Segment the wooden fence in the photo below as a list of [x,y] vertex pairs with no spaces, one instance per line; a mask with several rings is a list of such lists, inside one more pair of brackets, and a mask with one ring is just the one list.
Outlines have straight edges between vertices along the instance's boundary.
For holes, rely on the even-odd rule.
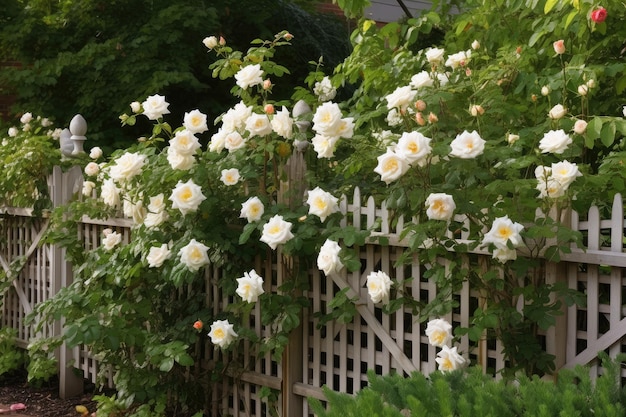
[[[387,209],[375,205],[373,198],[363,198],[357,189],[354,194],[340,200],[345,224],[361,229],[377,228],[373,233],[388,238],[388,246],[373,242],[358,248],[362,267],[360,271],[326,276],[316,269],[309,271],[310,289],[306,294],[311,306],[303,315],[302,325],[291,334],[290,343],[281,361],[275,361],[269,356],[254,359],[245,372],[230,375],[222,381],[222,389],[214,394],[212,416],[267,416],[267,406],[258,395],[262,386],[269,387],[278,393],[277,407],[281,416],[290,417],[311,415],[305,397],[324,398],[321,387],[325,385],[337,391],[353,393],[367,384],[366,371],[373,370],[379,374],[394,372],[405,374],[415,371],[428,373],[436,369],[436,349],[429,345],[422,324],[407,310],[402,309],[390,315],[385,314],[370,301],[365,283],[367,275],[373,270],[384,270],[395,280],[413,277],[407,289],[416,300],[431,301],[437,293],[434,284],[423,277],[424,267],[416,261],[410,265],[396,266],[395,262],[402,254],[407,244],[400,238],[402,222],[392,229]],[[610,215],[603,219],[596,207],[583,214],[572,213],[571,227],[584,233],[587,250],[573,249],[571,254],[564,254],[560,263],[547,265],[548,279],[566,282],[569,288],[582,290],[587,298],[586,306],[570,306],[556,325],[545,334],[547,350],[555,356],[558,369],[587,363],[596,375],[601,372],[597,364],[597,353],[604,350],[613,355],[626,350],[625,289],[626,253],[624,253],[625,222],[622,196],[616,194]],[[24,324],[24,318],[36,304],[51,297],[72,279],[71,266],[65,262],[62,249],[38,242],[47,226],[47,219],[34,218],[28,210],[4,208],[0,216],[0,264],[10,276],[11,286],[4,295],[0,325],[16,328],[21,346],[26,346],[32,338],[61,333],[62,322],[45,328],[42,335],[33,334],[32,329]],[[66,365],[71,362],[87,380],[95,381],[99,365],[85,348],[68,349],[63,347],[58,354],[60,364],[61,396],[69,397],[81,390],[81,381]],[[348,288],[348,295],[358,297],[356,304],[358,315],[348,324],[332,322],[320,327],[316,312],[326,312],[330,301],[343,288]],[[498,342],[486,340],[472,346],[467,338],[462,338],[459,349],[486,369],[502,369],[505,365]],[[130,220],[112,219],[106,222],[84,219],[80,231],[86,250],[98,247],[103,228],[113,228],[122,233],[126,242],[130,237]],[[65,173],[56,168],[50,180],[54,204],[62,204],[81,187],[82,178],[78,169]],[[455,325],[468,326],[470,314],[478,301],[467,283],[457,295],[459,306],[446,318]],[[229,301],[216,284],[221,272],[216,268],[208,268],[205,276],[207,305],[219,311]],[[280,262],[259,260],[255,268],[265,279],[265,291],[274,291],[283,282],[284,274]],[[228,361],[212,346],[200,346],[208,367],[212,361]],[[250,324],[261,337],[268,331],[261,326],[259,305],[251,313]],[[474,261],[488,254],[474,253]]]

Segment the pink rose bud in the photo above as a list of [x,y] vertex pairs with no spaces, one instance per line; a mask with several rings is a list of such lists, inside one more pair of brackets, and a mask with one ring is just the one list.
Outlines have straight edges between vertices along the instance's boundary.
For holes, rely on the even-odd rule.
[[472,105],[470,108],[470,114],[475,117],[479,116],[484,114],[484,108],[480,105]]
[[554,49],[557,54],[562,55],[565,51],[566,50],[565,45],[563,40],[558,40],[553,43],[553,45]]
[[282,37],[288,41],[290,41],[294,36],[290,33],[289,32],[287,33]]
[[580,135],[582,135],[585,133],[587,126],[587,122],[583,120],[577,120],[574,125],[574,129],[573,127],[574,132]]
[[199,331],[202,330],[203,326],[203,322],[199,320],[195,322],[194,321],[193,328]]
[[419,113],[416,113],[415,118],[416,122],[421,126],[423,126],[427,123],[426,122],[421,112],[417,112]]
[[421,112],[425,110],[427,106],[425,102],[422,100],[417,100],[415,104],[416,109]]
[[267,79],[263,81],[263,89],[265,90],[269,90],[271,88],[272,84],[270,79]]
[[430,112],[428,118],[428,122],[432,124],[436,123],[438,121],[438,117],[432,112]]
[[605,21],[607,16],[607,11],[604,7],[600,7],[596,9],[591,13],[591,20],[596,23],[601,23]]
[[264,107],[264,112],[269,115],[274,114],[275,110],[273,104],[266,104]]
[[472,72],[470,68],[466,68],[465,72],[467,77],[471,76]]
[[224,46],[226,43],[226,41],[224,37],[220,36],[219,40],[219,44],[222,46]]

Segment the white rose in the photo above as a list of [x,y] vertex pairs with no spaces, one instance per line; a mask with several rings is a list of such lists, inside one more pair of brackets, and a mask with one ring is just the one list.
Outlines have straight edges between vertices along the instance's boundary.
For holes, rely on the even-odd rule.
[[286,139],[290,139],[293,135],[293,120],[290,116],[289,110],[283,105],[282,109],[275,114],[271,121],[271,126],[274,132],[280,136]]
[[426,58],[429,63],[434,64],[438,64],[442,62],[444,57],[445,51],[444,49],[436,48],[430,48],[426,50]]
[[466,51],[461,51],[454,54],[448,56],[448,58],[445,63],[445,65],[451,67],[452,69],[456,69],[460,66],[464,66],[470,61],[471,53],[471,49]]
[[182,263],[191,271],[198,271],[202,267],[209,264],[208,251],[208,247],[192,238],[191,241],[185,246],[181,248],[178,254]]
[[131,111],[134,113],[139,113],[141,110],[141,103],[137,102],[139,101],[135,101],[130,103]]
[[566,160],[564,160],[556,163],[552,163],[551,170],[552,177],[561,183],[564,187],[568,187],[576,178],[582,176],[582,174],[575,163],[571,163]]
[[143,114],[150,120],[156,120],[160,118],[164,115],[171,113],[168,109],[169,103],[165,101],[165,97],[157,94],[148,97],[142,104],[143,110]]
[[497,248],[508,248],[508,242],[510,241],[513,246],[517,247],[523,244],[523,241],[520,233],[523,229],[522,225],[518,223],[515,223],[508,218],[508,216],[503,216],[505,217],[496,218],[493,223],[491,229],[484,235],[482,245],[484,246],[492,242]]
[[452,340],[452,325],[444,319],[433,319],[428,322],[426,328],[425,333],[429,340],[429,344],[433,346],[439,347],[448,346]]
[[101,156],[102,158],[103,153],[102,149],[99,147],[94,147],[90,149],[89,157],[92,159],[99,159]]
[[145,217],[147,212],[146,208],[143,205],[143,201],[138,201],[134,203],[128,200],[124,200],[123,209],[126,217],[131,217],[135,224],[139,224],[143,223]]
[[209,37],[205,37],[203,40],[203,44],[210,50],[215,48],[218,44],[218,40],[216,36],[211,36]]
[[316,82],[313,91],[316,96],[318,96],[318,100],[322,102],[328,101],[334,99],[336,95],[337,90],[333,87],[329,77],[325,76],[320,82]]
[[32,113],[28,112],[26,112],[21,116],[20,121],[22,124],[26,124],[30,123],[33,119],[33,117]]
[[328,192],[325,191],[318,187],[308,192],[307,203],[309,206],[309,214],[316,215],[319,217],[322,222],[331,214],[339,211],[338,203],[338,199]]
[[562,154],[568,147],[572,143],[572,139],[561,129],[555,131],[553,130],[546,133],[539,143],[539,149],[544,153],[549,153]]
[[245,129],[250,133],[250,136],[264,136],[269,135],[272,131],[272,126],[267,115],[265,114],[261,114],[253,113],[246,121],[245,125]]
[[87,176],[93,176],[97,175],[100,170],[100,166],[97,163],[93,162],[89,162],[85,167],[84,171]]
[[463,159],[471,159],[477,157],[483,153],[486,141],[482,139],[476,131],[472,131],[471,133],[464,131],[453,140],[451,144],[451,150],[450,155]]
[[444,220],[449,221],[452,217],[456,206],[452,196],[444,193],[431,193],[427,198],[425,202],[427,209],[426,214],[429,219],[436,220]]
[[242,208],[240,214],[240,218],[246,218],[248,222],[258,221],[264,213],[264,206],[261,200],[257,197],[250,197],[246,202],[242,203]]
[[172,149],[177,153],[181,155],[187,156],[194,155],[201,146],[198,139],[191,130],[185,129],[175,133],[175,136],[169,142],[171,150]]
[[480,47],[481,46],[478,40],[474,40],[471,45],[472,49],[474,50],[478,50]]
[[126,152],[115,161],[115,165],[111,166],[109,173],[112,179],[119,182],[127,180],[139,174],[145,162],[146,156],[138,153],[132,153]]
[[548,115],[551,119],[556,120],[560,119],[563,117],[567,114],[567,110],[563,105],[559,104],[557,104],[549,111]]
[[212,137],[208,147],[209,151],[217,153],[221,152],[225,148],[225,144],[226,136],[231,132],[221,128],[212,136]]
[[551,176],[538,181],[536,188],[540,193],[539,198],[557,198],[561,197],[565,195],[566,187],[560,182],[555,178]]
[[225,169],[221,171],[221,180],[225,185],[230,186],[234,185],[238,183],[240,179],[240,174],[238,169],[236,168],[233,168],[229,169]]
[[238,130],[244,128],[247,120],[252,114],[253,106],[247,106],[242,100],[232,108],[227,111],[222,117],[222,126],[225,130],[229,131]]
[[342,113],[337,104],[332,102],[326,102],[319,106],[316,110],[312,120],[313,124],[312,129],[318,134],[331,137],[339,136],[338,131],[342,122]]
[[195,212],[199,206],[206,198],[202,193],[201,186],[197,185],[190,178],[186,183],[178,182],[171,195],[168,199],[172,201],[172,208],[177,209],[184,215],[191,212]]
[[433,87],[434,82],[430,75],[427,71],[422,71],[412,76],[410,84],[411,88],[417,89],[425,87]]
[[403,123],[403,120],[402,115],[396,108],[392,108],[388,113],[385,119],[390,127],[397,126]]
[[410,86],[405,86],[396,88],[393,92],[385,97],[385,99],[387,102],[387,108],[390,109],[395,108],[401,110],[405,110],[412,102],[417,92]]
[[122,239],[122,235],[119,233],[115,232],[111,232],[109,233],[105,233],[105,235],[102,240],[102,245],[104,249],[108,251],[112,249],[120,243]]
[[226,320],[216,320],[210,327],[210,331],[207,335],[211,338],[211,342],[221,348],[225,348],[233,342],[238,335],[234,330],[232,325]]
[[246,140],[242,137],[240,133],[236,131],[232,131],[225,136],[224,143],[224,147],[230,152],[232,152],[242,148],[246,145]]
[[82,190],[82,194],[87,197],[90,197],[96,185],[94,182],[90,181],[84,181],[83,184]]
[[148,266],[152,268],[157,267],[155,268],[161,267],[164,262],[171,257],[171,251],[168,246],[168,244],[163,244],[160,246],[155,246],[151,247],[147,256],[146,261],[148,262]]
[[157,195],[149,198],[150,202],[148,206],[148,210],[151,212],[155,213],[159,213],[165,210],[166,206],[165,207],[164,195],[165,194],[161,193]]
[[576,120],[576,121],[573,128],[574,132],[580,135],[582,135],[585,133],[587,126],[587,122],[583,120]]
[[103,182],[100,195],[104,203],[112,207],[117,207],[120,203],[119,190],[115,183],[112,179],[108,179]]
[[263,284],[263,279],[258,275],[254,269],[249,272],[245,272],[243,277],[237,279],[238,286],[236,292],[243,300],[249,303],[257,302],[259,296],[264,293]]
[[143,225],[148,228],[154,228],[166,221],[169,217],[166,211],[159,212],[149,212],[147,213],[143,222]]
[[520,138],[519,135],[507,133],[506,139],[507,137],[507,142],[512,145],[513,144]]
[[401,136],[394,151],[405,158],[412,165],[424,160],[431,152],[432,149],[430,145],[431,139],[426,137],[419,132],[415,131],[413,132],[404,132]]
[[317,154],[318,159],[325,158],[333,158],[334,154],[339,137],[334,136],[330,137],[318,134],[312,138],[311,142],[313,146],[314,150]]
[[340,255],[341,248],[337,242],[327,239],[320,249],[317,259],[317,264],[318,268],[324,272],[327,276],[334,272],[338,272],[342,269],[344,265],[342,263],[339,255]]
[[542,96],[546,96],[550,94],[550,88],[548,86],[544,86],[541,88],[541,92]]
[[347,118],[342,118],[339,124],[337,132],[337,136],[348,139],[352,138],[354,131],[354,122],[352,117],[345,117]]
[[8,136],[11,137],[16,137],[18,135],[19,131],[16,127],[10,127],[8,130]]
[[235,74],[236,84],[243,89],[263,83],[263,72],[261,69],[259,64],[254,64],[243,67]]
[[579,86],[577,90],[579,95],[584,96],[586,96],[588,92],[589,87],[585,84],[583,84]]
[[435,359],[438,364],[438,370],[445,372],[452,371],[460,368],[464,366],[466,362],[464,358],[457,352],[457,347],[451,348],[447,346],[443,346],[441,351],[437,352],[437,358]]
[[195,157],[192,155],[187,155],[178,153],[174,148],[170,147],[167,150],[167,160],[173,170],[181,170],[186,171],[190,169],[195,165],[196,161]]
[[510,260],[514,260],[517,259],[517,252],[515,249],[505,248],[497,248],[495,249],[494,249],[492,257],[502,263],[505,263]]
[[390,278],[386,273],[382,271],[372,272],[367,276],[367,280],[366,285],[367,285],[368,293],[373,303],[378,303],[382,302],[384,304],[388,303],[389,299],[389,294],[392,282]]
[[203,113],[196,109],[189,112],[185,112],[183,126],[189,131],[193,133],[202,133],[208,130],[207,123],[207,116]]
[[275,215],[263,226],[262,235],[260,239],[261,241],[266,243],[271,249],[275,249],[280,244],[284,244],[295,236],[291,233],[292,223],[285,221],[281,215]]
[[398,179],[408,171],[410,165],[405,156],[388,149],[386,153],[377,157],[378,162],[378,166],[373,170],[381,176],[381,180],[388,184]]

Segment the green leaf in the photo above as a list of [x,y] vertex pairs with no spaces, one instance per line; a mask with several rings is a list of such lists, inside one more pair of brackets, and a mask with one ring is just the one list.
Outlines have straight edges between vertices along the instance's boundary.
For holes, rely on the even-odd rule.
[[544,6],[544,14],[547,14],[558,4],[559,0],[547,0],[545,5]]
[[165,358],[161,363],[159,367],[159,370],[163,372],[168,372],[173,368],[174,362],[174,358],[168,357],[170,358]]
[[601,131],[600,136],[601,141],[604,146],[608,147],[613,144],[615,138],[616,130],[616,126],[614,121],[609,121],[611,122],[603,124]]
[[589,140],[592,141],[600,137],[602,128],[602,121],[600,117],[595,117],[588,123],[586,132]]

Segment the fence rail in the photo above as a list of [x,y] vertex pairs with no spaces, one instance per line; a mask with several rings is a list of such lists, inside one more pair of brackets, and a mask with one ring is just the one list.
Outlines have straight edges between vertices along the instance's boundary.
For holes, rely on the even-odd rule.
[[[221,392],[214,395],[214,415],[261,416],[267,411],[259,396],[260,386],[267,386],[280,392],[278,400],[282,416],[311,415],[305,398],[309,396],[323,399],[322,385],[341,392],[354,393],[367,384],[367,369],[382,374],[394,371],[405,374],[415,371],[429,373],[436,369],[436,352],[424,334],[424,325],[403,308],[387,316],[369,300],[365,283],[367,275],[374,270],[383,270],[397,280],[414,279],[405,286],[415,299],[428,302],[434,299],[437,290],[434,284],[423,277],[424,267],[416,259],[411,265],[397,265],[396,260],[403,255],[407,242],[401,238],[403,219],[391,224],[391,214],[384,206],[378,207],[372,198],[363,198],[357,189],[352,196],[342,198],[340,208],[344,216],[343,225],[363,229],[375,227],[374,236],[383,236],[390,243],[383,245],[374,239],[358,249],[362,270],[326,276],[316,269],[309,271],[310,289],[304,294],[309,300],[310,307],[303,315],[301,327],[294,333],[282,361],[277,362],[268,355],[254,360],[246,372],[229,375],[223,382]],[[626,307],[623,297],[626,292],[625,220],[622,196],[615,195],[610,218],[602,218],[596,206],[583,215],[574,212],[571,218],[571,227],[585,234],[586,247],[561,256],[561,261],[547,268],[548,279],[566,282],[569,288],[583,291],[587,300],[586,306],[569,306],[557,325],[545,334],[547,349],[557,357],[557,368],[566,368],[588,363],[596,374],[601,372],[596,363],[598,351],[608,351],[611,356],[626,350]],[[72,270],[60,248],[39,242],[48,222],[46,218],[34,218],[28,209],[1,208],[0,213],[0,264],[12,280],[3,297],[0,325],[17,329],[20,346],[26,346],[32,338],[60,334],[63,322],[45,327],[41,334],[36,334],[23,320],[36,304],[49,299],[72,280]],[[96,382],[98,364],[85,348],[68,349],[63,347],[58,354],[60,361],[61,395],[68,397],[83,389],[80,378],[74,378],[67,364],[72,363],[86,379]],[[83,217],[80,232],[86,251],[99,246],[103,228],[113,228],[122,233],[126,242],[131,238],[131,222],[127,219],[95,220]],[[486,369],[502,369],[505,364],[500,343],[484,340],[475,345],[463,337],[458,348]],[[332,298],[344,288],[356,299],[358,314],[349,324],[330,322],[321,327],[316,313],[325,313]],[[62,205],[80,188],[81,174],[75,170],[65,174],[56,168],[50,180],[54,204]],[[460,306],[446,317],[455,325],[469,326],[470,313],[477,304],[477,296],[466,283],[456,295]],[[216,284],[221,272],[216,268],[208,268],[205,277],[206,304],[218,312],[229,301]],[[265,291],[275,291],[284,278],[280,262],[257,261],[256,270],[267,278]],[[198,346],[206,360],[205,366],[227,358],[208,345]],[[257,304],[251,314],[251,325],[261,337],[267,330],[260,323],[260,308]],[[489,254],[477,252],[470,255],[472,263]]]

